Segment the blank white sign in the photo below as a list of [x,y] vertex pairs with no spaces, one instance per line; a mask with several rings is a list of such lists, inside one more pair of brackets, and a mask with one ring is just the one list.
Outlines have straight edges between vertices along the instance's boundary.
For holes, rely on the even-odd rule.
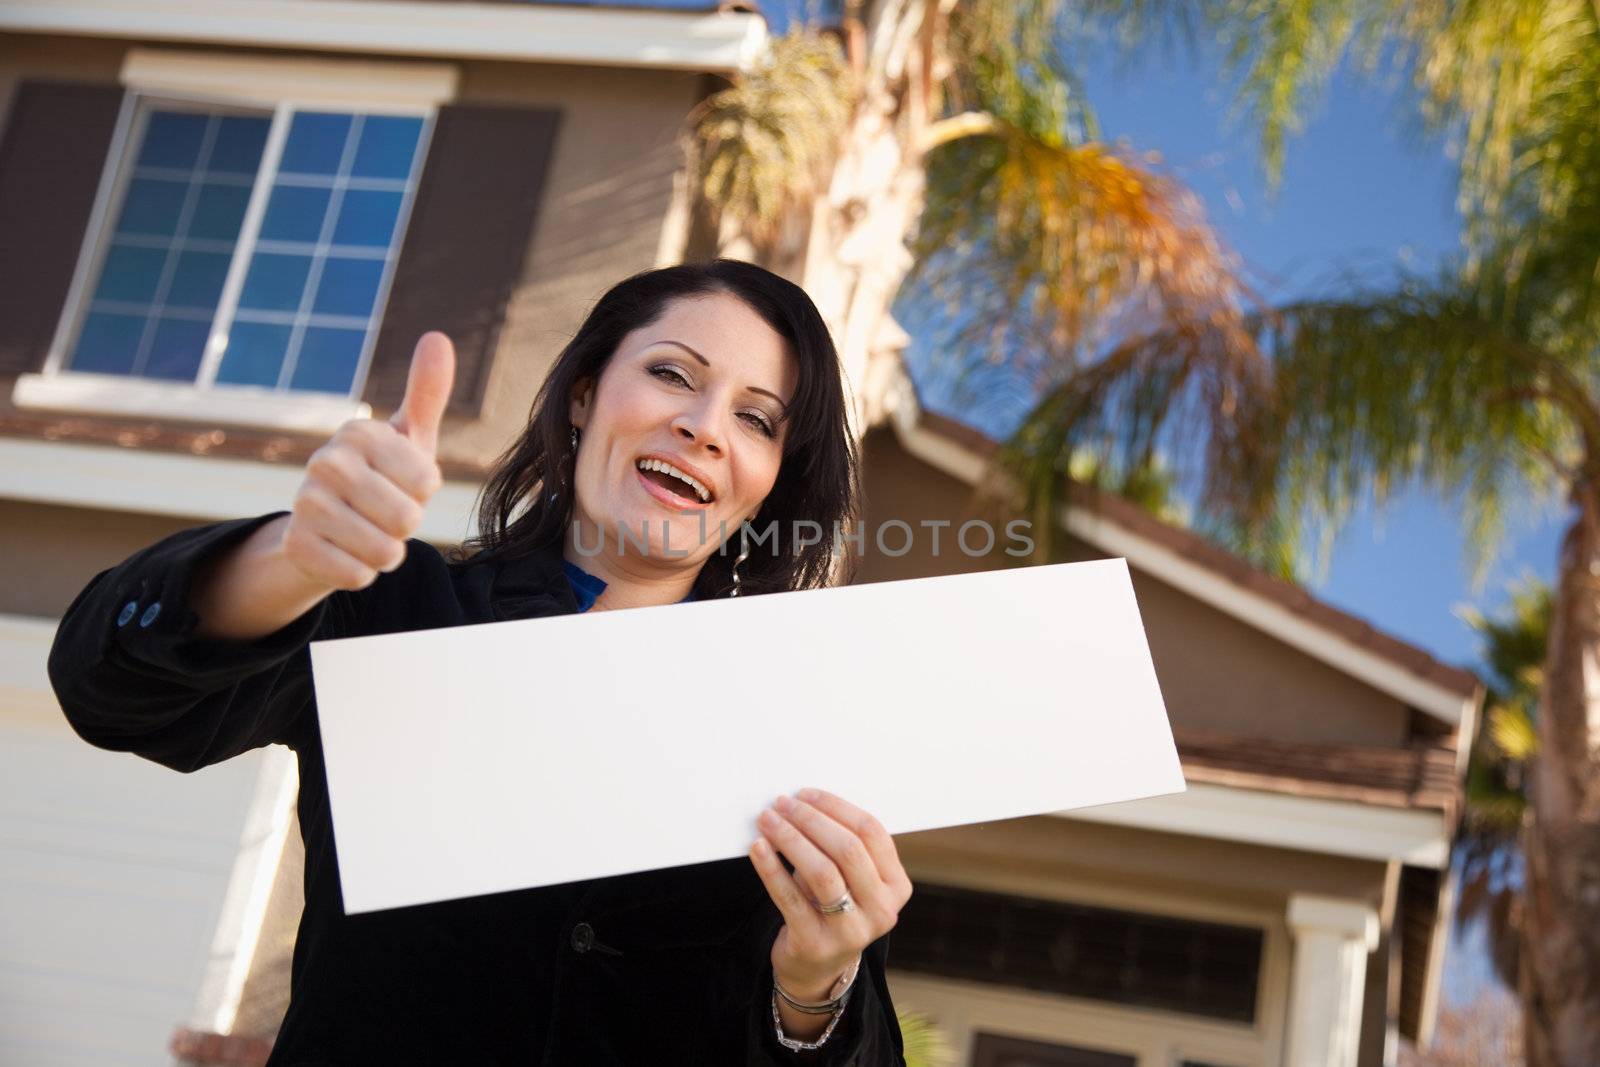
[[1124,559],[1112,559],[315,642],[311,650],[344,899],[349,914],[742,856],[758,834],[754,818],[776,797],[808,785],[827,789],[873,813],[892,834],[1016,817],[1184,791],[1185,786]]

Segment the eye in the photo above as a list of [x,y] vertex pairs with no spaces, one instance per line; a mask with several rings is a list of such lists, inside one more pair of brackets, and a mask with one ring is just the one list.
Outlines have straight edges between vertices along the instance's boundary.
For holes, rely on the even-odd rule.
[[766,436],[770,438],[775,436],[775,430],[765,416],[757,412],[742,412],[741,417],[748,419],[750,423]]
[[686,378],[678,371],[669,365],[659,365],[649,368],[649,373],[659,378],[676,381],[678,384],[686,386],[689,384]]

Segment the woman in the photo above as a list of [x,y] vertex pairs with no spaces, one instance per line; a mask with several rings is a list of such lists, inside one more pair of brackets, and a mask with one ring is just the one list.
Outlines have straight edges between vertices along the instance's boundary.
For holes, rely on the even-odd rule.
[[[479,536],[452,560],[410,536],[442,479],[433,452],[455,365],[448,339],[431,332],[418,343],[404,400],[391,422],[348,422],[310,460],[292,511],[179,532],[97,576],[68,609],[49,658],[50,675],[68,719],[86,741],[188,771],[275,741],[295,748],[299,760],[306,903],[294,952],[290,1003],[270,1064],[891,1064],[903,1063],[901,1038],[884,975],[888,932],[912,890],[891,839],[874,819],[837,796],[807,789],[761,813],[748,857],[352,916],[343,913],[306,643],[315,640],[821,586],[833,570],[830,544],[726,552],[721,531],[849,521],[858,506],[858,481],[835,350],[817,310],[800,288],[751,264],[723,260],[643,272],[603,295],[542,386],[526,431],[493,471],[480,502]],[[696,635],[694,665],[643,656],[640,670],[677,671],[715,687],[714,636]],[[535,648],[528,655],[529,684],[563,665],[541,662]],[[759,694],[721,694],[760,713]],[[648,556],[637,548],[641,529],[654,533]]]

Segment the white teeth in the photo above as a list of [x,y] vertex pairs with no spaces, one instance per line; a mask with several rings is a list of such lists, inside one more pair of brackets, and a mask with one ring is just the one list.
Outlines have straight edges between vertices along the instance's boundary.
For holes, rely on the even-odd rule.
[[711,498],[709,491],[702,483],[671,465],[663,461],[652,459],[643,459],[638,462],[639,469],[659,471],[680,479],[693,488],[702,503],[708,503]]

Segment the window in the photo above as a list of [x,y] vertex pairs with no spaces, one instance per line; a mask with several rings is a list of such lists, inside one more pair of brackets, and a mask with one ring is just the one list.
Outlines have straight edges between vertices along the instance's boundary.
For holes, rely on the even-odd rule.
[[1139,913],[933,884],[919,884],[893,932],[892,965],[902,970],[971,981],[1006,985],[1100,1001],[1176,1012],[1247,1025],[1255,1020],[1265,933],[1259,928]]
[[437,103],[453,94],[454,72],[426,66],[210,56],[145,50],[132,57],[122,76],[130,88],[74,282],[43,373],[21,377],[13,397],[19,406],[61,407],[325,430],[367,409],[359,401],[426,154]]
[[151,104],[142,110],[134,155],[122,184],[76,335],[62,369],[71,372],[121,375],[209,387],[353,395],[370,345],[419,166],[424,117],[284,108],[275,113]]

